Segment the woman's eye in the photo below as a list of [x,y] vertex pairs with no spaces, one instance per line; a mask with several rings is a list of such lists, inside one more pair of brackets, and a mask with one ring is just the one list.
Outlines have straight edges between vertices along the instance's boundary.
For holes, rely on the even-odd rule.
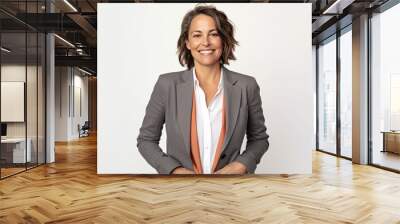
[[198,35],[193,35],[194,38],[199,38],[201,36],[197,34]]
[[212,33],[211,35],[215,37],[220,35],[217,33]]

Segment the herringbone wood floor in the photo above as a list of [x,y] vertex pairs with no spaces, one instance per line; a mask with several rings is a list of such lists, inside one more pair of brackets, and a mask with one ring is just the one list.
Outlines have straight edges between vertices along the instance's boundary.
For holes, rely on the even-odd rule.
[[4,180],[0,181],[0,223],[179,223],[373,223],[400,223],[400,175],[372,167],[355,165],[348,161],[317,152],[313,156],[313,175],[279,175],[220,177],[179,177],[119,176],[97,176],[96,171],[96,137],[91,137],[73,142],[56,145],[56,163],[40,167]]

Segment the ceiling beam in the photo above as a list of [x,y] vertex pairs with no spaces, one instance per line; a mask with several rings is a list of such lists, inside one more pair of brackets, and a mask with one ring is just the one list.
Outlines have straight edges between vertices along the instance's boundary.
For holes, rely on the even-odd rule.
[[94,71],[96,71],[97,63],[97,61],[95,57],[87,56],[55,56],[55,65],[58,66],[80,66],[87,67]]
[[336,0],[325,9],[323,10],[323,14],[342,14],[345,8],[346,8],[354,2],[356,1],[354,0]]

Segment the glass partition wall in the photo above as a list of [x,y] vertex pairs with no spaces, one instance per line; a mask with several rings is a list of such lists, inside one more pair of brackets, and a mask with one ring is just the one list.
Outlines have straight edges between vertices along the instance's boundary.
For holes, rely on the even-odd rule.
[[2,134],[0,147],[1,153],[1,178],[26,170],[26,162],[30,162],[31,151],[25,149],[31,145],[26,143],[26,108],[25,104],[26,94],[26,79],[27,75],[26,56],[26,32],[12,33],[8,33],[2,32],[1,37],[2,54],[1,59],[1,115]]
[[[0,11],[0,43],[1,47],[0,66],[1,95],[0,102],[1,137],[0,152],[0,179],[4,178],[37,166],[41,164],[45,163],[45,57],[45,34],[26,24],[17,20],[10,14]],[[33,13],[43,10],[41,1],[28,2],[22,1],[17,4],[21,11]]]

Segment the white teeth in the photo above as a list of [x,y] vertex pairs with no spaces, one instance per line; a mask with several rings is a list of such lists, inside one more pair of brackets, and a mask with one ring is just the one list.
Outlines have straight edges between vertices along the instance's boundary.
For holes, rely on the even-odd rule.
[[205,55],[210,54],[214,51],[212,50],[200,50],[199,52],[202,54],[207,54]]

